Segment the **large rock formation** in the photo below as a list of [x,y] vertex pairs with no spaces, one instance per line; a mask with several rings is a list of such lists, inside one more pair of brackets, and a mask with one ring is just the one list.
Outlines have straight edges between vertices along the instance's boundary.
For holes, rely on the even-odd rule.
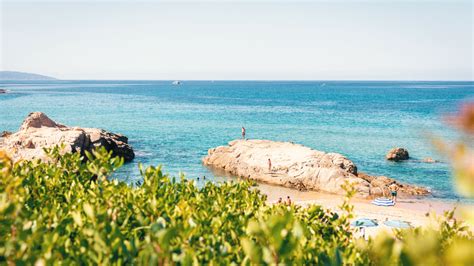
[[[262,182],[304,190],[313,190],[339,194],[346,193],[341,187],[347,180],[352,183],[360,196],[378,195],[377,191],[372,189],[372,182],[383,177],[362,178],[358,176],[356,165],[341,154],[321,152],[304,146],[287,142],[277,142],[266,140],[234,140],[227,146],[222,146],[209,150],[207,156],[203,158],[203,164],[226,172],[231,175],[251,179]],[[407,194],[417,194],[406,189]],[[271,163],[271,168],[269,168],[269,158]],[[408,188],[412,186],[403,185]]]
[[403,148],[393,148],[386,154],[386,158],[387,160],[396,161],[408,160],[409,158],[409,154],[407,150]]
[[46,155],[42,148],[63,144],[65,145],[65,152],[78,152],[82,154],[86,151],[90,151],[98,147],[105,147],[108,151],[112,151],[115,156],[121,156],[127,161],[131,161],[135,156],[132,148],[128,143],[128,138],[119,134],[112,133],[101,129],[93,128],[89,128],[69,127],[55,122],[49,118],[43,113],[39,112],[35,112],[29,114],[22,124],[18,132],[5,136],[0,143],[0,149],[5,149],[15,161],[22,159],[30,160],[35,158],[46,159]]

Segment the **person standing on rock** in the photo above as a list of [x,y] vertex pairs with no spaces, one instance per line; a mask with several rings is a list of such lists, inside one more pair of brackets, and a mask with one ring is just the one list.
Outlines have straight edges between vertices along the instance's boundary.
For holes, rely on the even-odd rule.
[[268,158],[268,170],[271,171],[272,169],[272,165],[271,160],[272,159]]
[[245,140],[246,131],[245,127],[242,126],[242,130],[241,128],[242,134],[242,139]]

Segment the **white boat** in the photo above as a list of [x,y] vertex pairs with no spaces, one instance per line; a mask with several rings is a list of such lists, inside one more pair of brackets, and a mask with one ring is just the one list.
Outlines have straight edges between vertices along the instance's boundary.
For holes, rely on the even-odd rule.
[[175,85],[179,85],[182,83],[179,81],[173,81],[172,84]]

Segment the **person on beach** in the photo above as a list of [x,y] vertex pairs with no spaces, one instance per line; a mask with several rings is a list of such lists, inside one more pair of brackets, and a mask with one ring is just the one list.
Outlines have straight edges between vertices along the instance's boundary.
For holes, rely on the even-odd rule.
[[271,160],[272,159],[268,158],[268,170],[271,171],[272,169],[272,165]]
[[278,204],[282,204],[283,202],[282,197],[279,197],[277,204],[278,202]]
[[242,139],[245,140],[246,131],[245,127],[242,126],[242,130],[241,128],[242,134]]
[[395,202],[397,201],[397,192],[399,188],[398,187],[396,184],[393,184],[389,186],[392,201]]
[[292,202],[289,195],[288,197],[287,195],[286,205],[291,206]]

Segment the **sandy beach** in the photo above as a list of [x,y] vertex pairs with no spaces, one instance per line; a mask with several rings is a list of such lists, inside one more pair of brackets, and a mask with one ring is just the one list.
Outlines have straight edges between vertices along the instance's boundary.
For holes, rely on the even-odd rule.
[[[388,207],[378,206],[371,204],[371,200],[358,198],[352,198],[351,203],[354,207],[354,219],[363,218],[374,219],[378,221],[380,226],[373,228],[368,228],[367,233],[372,234],[388,228],[382,224],[386,220],[399,220],[409,222],[413,227],[428,225],[436,221],[433,218],[441,216],[447,211],[457,208],[455,215],[459,217],[459,210],[463,208],[472,208],[474,211],[474,205],[457,202],[446,202],[428,198],[414,199],[400,198],[395,206]],[[337,212],[341,211],[338,206],[343,202],[343,196],[312,191],[306,191],[302,192],[297,190],[265,184],[259,184],[258,186],[261,192],[268,196],[268,202],[272,203],[276,203],[281,196],[284,200],[288,195],[296,205],[306,206],[310,204],[316,204]],[[429,216],[430,212],[434,215]]]

